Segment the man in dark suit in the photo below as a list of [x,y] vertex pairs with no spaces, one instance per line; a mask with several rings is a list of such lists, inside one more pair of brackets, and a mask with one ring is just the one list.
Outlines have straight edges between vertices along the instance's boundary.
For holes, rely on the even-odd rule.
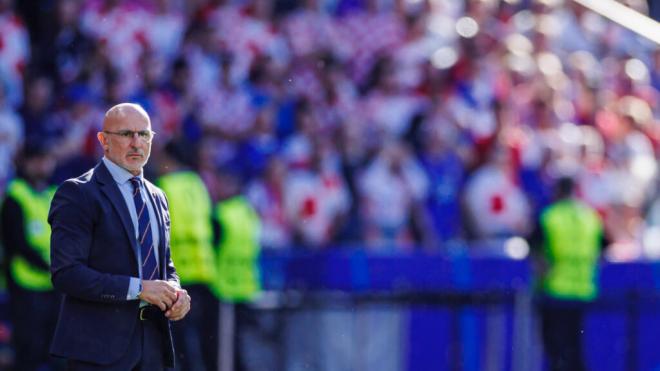
[[170,255],[169,243],[170,223],[167,201],[163,192],[143,178],[143,167],[149,158],[153,136],[149,116],[139,105],[123,103],[111,108],[105,115],[102,132],[97,134],[104,151],[104,158],[97,166],[79,177],[65,181],[55,193],[48,218],[52,228],[51,243],[51,272],[53,286],[64,294],[61,310],[51,349],[53,355],[68,358],[69,370],[161,370],[175,365],[170,322],[182,319],[190,309],[190,297],[180,286]]

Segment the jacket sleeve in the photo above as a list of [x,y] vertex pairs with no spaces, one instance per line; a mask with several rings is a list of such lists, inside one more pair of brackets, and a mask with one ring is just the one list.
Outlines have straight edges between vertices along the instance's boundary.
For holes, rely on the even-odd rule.
[[67,295],[86,300],[100,302],[115,302],[126,301],[130,280],[129,276],[118,275],[100,272],[89,267],[87,262],[89,258],[92,245],[95,222],[92,203],[87,200],[85,190],[74,180],[69,180],[62,184],[54,196],[48,218],[52,230],[51,239],[51,271],[53,287]]

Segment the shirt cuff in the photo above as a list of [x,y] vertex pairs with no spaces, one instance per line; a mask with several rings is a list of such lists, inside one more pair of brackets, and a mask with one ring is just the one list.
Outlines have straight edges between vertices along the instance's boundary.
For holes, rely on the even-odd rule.
[[134,277],[130,277],[130,281],[127,296],[127,300],[137,300],[138,296],[141,291],[141,280],[138,278]]

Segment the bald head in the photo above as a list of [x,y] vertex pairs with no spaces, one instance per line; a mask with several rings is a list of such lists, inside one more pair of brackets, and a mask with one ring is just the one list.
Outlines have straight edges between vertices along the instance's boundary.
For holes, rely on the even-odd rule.
[[120,122],[133,119],[144,120],[149,123],[149,127],[151,126],[150,119],[146,111],[140,105],[132,103],[120,103],[110,108],[105,114],[103,124],[103,130],[115,130],[109,127],[119,121]]
[[104,154],[106,158],[135,175],[139,175],[148,160],[150,154],[152,134],[150,120],[148,115],[144,109],[139,105],[131,103],[121,103],[110,108],[106,113],[104,118],[102,131],[98,133],[98,138],[104,150]]

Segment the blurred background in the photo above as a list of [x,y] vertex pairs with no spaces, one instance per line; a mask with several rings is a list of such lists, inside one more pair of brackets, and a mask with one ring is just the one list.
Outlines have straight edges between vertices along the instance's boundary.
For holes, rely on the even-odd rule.
[[[151,159],[145,170],[148,179],[156,180],[174,170],[171,159],[200,176],[209,195],[209,209],[231,194],[243,194],[260,219],[258,268],[263,291],[246,302],[252,318],[233,345],[244,370],[543,370],[543,355],[533,301],[536,272],[529,257],[540,212],[553,201],[552,188],[559,176],[574,177],[579,198],[599,212],[606,238],[599,282],[601,294],[587,314],[584,344],[588,366],[595,370],[658,370],[660,366],[656,335],[660,329],[660,194],[658,190],[658,155],[660,148],[660,49],[657,44],[575,2],[566,0],[141,0],[0,0],[0,197],[22,171],[21,154],[31,147],[47,153],[46,172],[53,186],[85,172],[98,162],[103,152],[96,139],[106,109],[125,100],[142,105],[150,115],[155,135]],[[3,298],[0,363],[13,370],[12,327],[7,307],[12,298],[5,292]],[[658,20],[658,1],[626,0],[623,5]]]

